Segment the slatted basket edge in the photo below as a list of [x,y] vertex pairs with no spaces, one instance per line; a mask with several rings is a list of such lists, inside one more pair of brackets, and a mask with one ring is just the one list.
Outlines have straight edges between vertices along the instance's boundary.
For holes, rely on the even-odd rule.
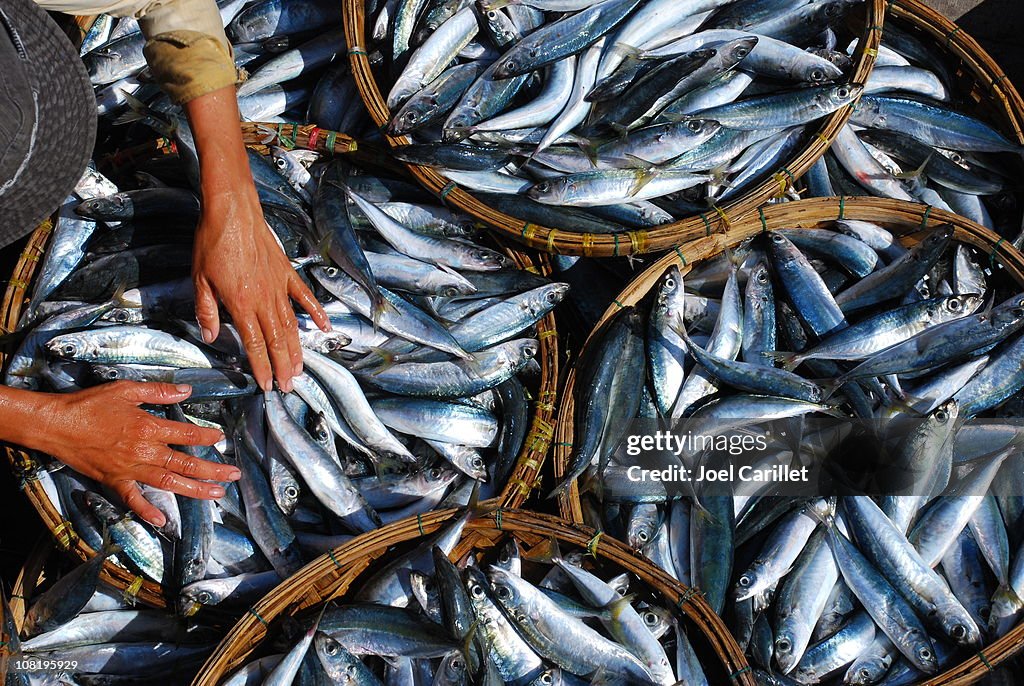
[[[530,424],[524,443],[508,481],[494,501],[504,508],[520,507],[540,484],[540,472],[549,452],[555,429],[554,418],[557,406],[559,374],[559,346],[554,313],[543,318],[537,326],[539,344],[536,358],[542,370],[536,396],[532,401]],[[13,446],[3,446],[9,461],[25,493],[60,549],[71,552],[83,561],[96,554],[74,531],[71,523],[61,516],[34,474],[40,465],[30,454]],[[32,233],[16,265],[0,304],[0,334],[15,331],[38,268],[54,228],[53,219],[47,219]],[[247,144],[257,147],[273,142],[299,148],[314,148],[322,152],[354,153],[359,148],[357,141],[344,134],[319,130],[309,125],[244,123],[243,130]],[[134,597],[143,604],[161,608],[168,607],[168,599],[159,585],[107,560],[101,575],[102,580]],[[499,240],[502,248],[518,268],[544,275],[553,273],[546,255],[532,256]],[[6,356],[0,351],[0,369],[5,368]]]
[[[832,113],[812,135],[803,150],[772,176],[736,200],[693,217],[654,228],[614,234],[579,233],[537,225],[494,210],[431,169],[414,165],[407,165],[411,173],[425,188],[486,224],[501,235],[536,249],[551,253],[592,256],[616,256],[657,252],[714,233],[726,232],[732,224],[773,198],[782,196],[827,150],[853,112],[854,104]],[[391,117],[383,95],[372,74],[366,44],[364,0],[343,0],[343,18],[352,69],[361,97],[375,123],[382,128]],[[864,84],[873,68],[882,33],[886,0],[866,0],[864,30],[859,39],[850,81],[856,84]],[[389,146],[408,144],[409,138],[385,136]]]
[[[594,330],[599,331],[613,314],[622,308],[639,304],[654,286],[666,268],[676,264],[684,276],[696,264],[763,232],[785,228],[821,228],[839,219],[864,220],[885,226],[913,240],[942,225],[952,224],[954,228],[953,240],[969,244],[989,255],[990,264],[1000,264],[1017,283],[1024,284],[1024,256],[995,233],[960,216],[922,205],[887,199],[863,197],[819,198],[769,206],[734,226],[727,236],[716,235],[692,242],[668,253],[642,273],[623,290],[604,314]],[[1024,650],[1024,622],[1009,633],[967,660],[917,686],[965,686],[984,678],[991,670]],[[555,481],[559,481],[564,473],[573,447],[575,367],[569,371],[562,393],[552,458]],[[559,509],[563,518],[578,523],[585,521],[577,483],[573,483],[559,498]]]
[[[426,537],[440,528],[456,511],[446,510],[403,521],[360,536],[315,560],[258,602],[230,631],[204,666],[192,686],[215,686],[226,675],[244,663],[268,633],[269,624],[284,613],[290,615],[343,595],[355,579],[393,546]],[[611,562],[632,573],[663,596],[691,620],[711,646],[733,684],[755,686],[754,680],[742,652],[721,620],[711,609],[701,595],[674,580],[650,563],[637,557],[622,543],[586,527],[574,526],[554,517],[526,511],[500,509],[467,523],[465,535],[450,557],[458,559],[471,552],[492,547],[510,533],[531,546],[554,538],[561,544],[585,548],[591,556]]]

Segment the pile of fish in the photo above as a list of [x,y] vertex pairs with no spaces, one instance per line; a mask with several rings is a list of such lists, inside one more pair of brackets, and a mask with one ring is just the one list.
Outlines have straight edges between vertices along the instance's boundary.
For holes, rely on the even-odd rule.
[[1024,243],[1019,196],[1022,146],[971,114],[977,107],[974,96],[959,89],[945,52],[894,25],[887,23],[875,67],[852,116],[827,153],[803,179],[807,196],[870,195],[927,204],[968,218],[1001,234],[1020,248]]
[[393,150],[399,160],[429,166],[506,214],[567,231],[609,233],[664,224],[742,195],[750,186],[782,168],[805,143],[808,126],[858,99],[862,88],[845,80],[852,70],[851,54],[834,49],[847,15],[859,0],[703,0],[681,4],[676,0],[386,0],[366,3],[371,49],[379,50],[378,73],[392,114],[387,133],[410,136],[414,143]]
[[[361,102],[346,59],[340,3],[321,0],[217,0],[222,20],[232,44],[236,66],[246,71],[250,78],[238,88],[239,105],[243,120],[266,122],[295,121],[312,123],[324,129],[357,135],[365,132],[370,120]],[[149,78],[143,51],[145,40],[134,17],[116,19],[108,15],[100,15],[84,38],[82,54],[96,92],[99,116],[113,119],[125,113],[134,101],[142,102],[160,111],[171,110],[170,101]]]
[[86,686],[90,684],[159,684],[188,686],[224,632],[213,626],[189,622],[169,611],[136,608],[126,596],[107,586],[99,578],[103,561],[117,550],[117,545],[108,543],[97,557],[72,568],[54,580],[48,577],[45,590],[28,599],[28,610],[20,633],[5,599],[2,608],[8,686]]
[[[244,475],[219,501],[195,501],[146,486],[144,494],[166,514],[167,523],[159,532],[126,514],[119,502],[82,475],[54,464],[38,470],[52,501],[82,539],[98,551],[104,525],[123,550],[113,559],[179,595],[183,613],[218,602],[242,608],[314,557],[349,536],[437,508],[466,504],[477,487],[483,499],[500,494],[513,472],[529,428],[531,391],[539,373],[536,325],[564,298],[567,286],[513,267],[505,256],[474,241],[472,221],[439,205],[406,180],[368,174],[340,159],[317,161],[314,153],[278,149],[272,161],[252,151],[250,161],[266,217],[299,272],[312,284],[330,317],[333,331],[323,334],[306,315],[298,315],[305,367],[290,393],[260,390],[251,375],[238,332],[229,323],[215,342],[206,346],[195,322],[190,263],[199,203],[192,189],[166,185],[145,174],[147,186],[121,191],[95,170],[89,170],[62,211],[23,319],[19,344],[5,372],[5,383],[17,387],[64,392],[117,380],[156,381],[191,385],[190,402],[153,413],[222,430],[228,439],[214,448],[193,450],[199,458],[236,465]],[[178,143],[177,178],[197,178],[196,160],[186,120],[171,116]]]
[[[939,227],[908,249],[880,226],[851,219],[827,228],[771,231],[682,275],[675,266],[667,268],[642,304],[620,309],[594,337],[577,366],[573,447],[559,492],[578,478],[586,521],[633,546],[681,581],[699,587],[712,606],[727,617],[765,684],[908,684],[949,666],[1024,620],[1024,471],[1021,464],[1024,428],[1018,419],[1024,378],[1024,297],[994,262],[967,245],[952,240],[952,227]],[[815,430],[815,418],[856,418],[873,433],[857,450],[857,465],[912,465],[917,491],[873,499],[855,492],[818,493],[816,497],[775,497],[772,481],[679,484],[630,478],[628,453],[617,449],[625,435],[656,423],[681,435],[747,431],[772,421],[793,433],[741,462],[759,467],[820,463],[843,450],[846,434]],[[699,447],[678,455],[689,469],[709,458]]]
[[610,577],[584,563],[585,551],[572,552],[562,558],[553,542],[523,555],[515,539],[509,538],[493,556],[471,555],[459,566],[449,559],[469,513],[406,552],[391,555],[385,565],[356,581],[353,591],[302,622],[307,631],[292,631],[294,638],[269,641],[268,651],[280,646],[281,652],[255,658],[222,682],[226,686],[305,683],[388,684],[615,684],[708,685],[708,680],[684,629],[661,597],[635,585],[638,581],[626,573]]

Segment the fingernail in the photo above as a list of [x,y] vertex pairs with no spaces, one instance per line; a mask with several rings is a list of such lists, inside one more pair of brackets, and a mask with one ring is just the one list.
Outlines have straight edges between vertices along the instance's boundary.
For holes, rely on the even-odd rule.
[[187,393],[191,391],[191,386],[184,384],[179,384],[174,387],[180,393]]
[[293,370],[293,375],[298,376],[303,373],[304,369],[303,363],[299,362],[295,366]]
[[222,487],[214,486],[209,489],[209,493],[211,497],[216,498],[220,498],[225,495],[225,491]]
[[234,469],[228,473],[228,481],[235,481],[240,480],[241,476],[241,472],[237,469]]
[[291,379],[288,379],[283,382],[279,383],[279,385],[283,392],[287,393],[291,392],[293,387]]
[[204,327],[201,330],[203,341],[208,344],[213,342],[214,339],[211,331]]
[[270,392],[273,388],[273,382],[269,380],[268,381],[263,382],[262,387],[265,392]]
[[166,519],[163,515],[158,515],[153,518],[150,523],[156,527],[162,527],[166,524]]

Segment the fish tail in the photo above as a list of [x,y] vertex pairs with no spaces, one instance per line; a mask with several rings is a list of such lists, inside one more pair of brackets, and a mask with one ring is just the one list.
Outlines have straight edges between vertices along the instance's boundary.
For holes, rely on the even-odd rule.
[[552,536],[543,542],[539,543],[523,555],[524,560],[545,564],[558,564],[563,558],[556,538]]
[[102,534],[102,539],[101,548],[96,556],[103,560],[121,551],[121,547],[113,541],[109,526],[104,526]]

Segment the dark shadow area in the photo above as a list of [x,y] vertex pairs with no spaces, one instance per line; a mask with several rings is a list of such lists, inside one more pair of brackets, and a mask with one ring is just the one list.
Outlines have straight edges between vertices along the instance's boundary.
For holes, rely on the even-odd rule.
[[957,23],[983,47],[1001,67],[1014,84],[1019,90],[1024,82],[1024,52],[1021,41],[1021,30],[1024,26],[1024,3],[1019,0],[987,0],[961,17]]

